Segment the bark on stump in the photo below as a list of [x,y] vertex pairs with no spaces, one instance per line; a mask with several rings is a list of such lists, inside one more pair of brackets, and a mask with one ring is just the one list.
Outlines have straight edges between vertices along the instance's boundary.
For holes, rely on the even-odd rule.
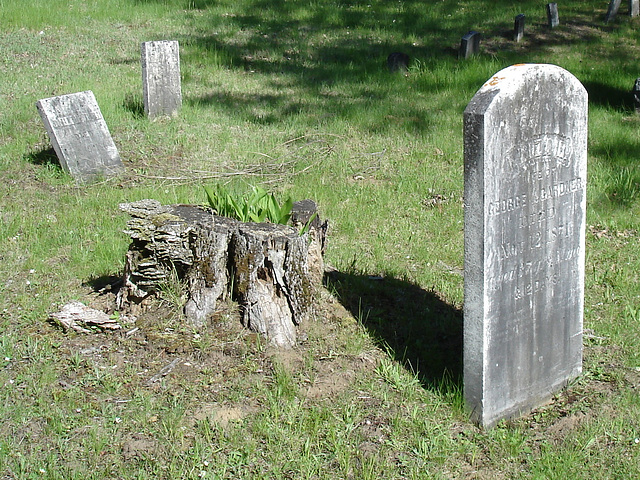
[[[154,200],[143,200],[120,205],[121,210],[131,215],[125,231],[133,240],[126,255],[125,263],[124,284],[118,295],[118,309],[133,312],[144,299],[160,291],[164,284],[176,278],[185,283],[188,295],[185,311],[186,320],[196,327],[203,325],[220,300],[225,298],[233,285],[232,296],[239,302],[243,315],[243,324],[252,330],[264,334],[273,343],[279,346],[290,347],[296,343],[296,326],[307,319],[311,312],[316,289],[321,285],[324,268],[322,257],[326,227],[315,218],[308,232],[300,235],[297,228],[286,225],[246,223],[213,215],[211,210],[201,206],[181,205],[164,206]],[[303,225],[313,214],[316,204],[310,200],[294,204],[293,220]]]

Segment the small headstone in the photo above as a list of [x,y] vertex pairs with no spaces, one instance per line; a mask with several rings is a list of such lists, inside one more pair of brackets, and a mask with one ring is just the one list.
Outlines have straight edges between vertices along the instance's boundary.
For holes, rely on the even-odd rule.
[[520,42],[524,36],[525,20],[525,14],[520,14],[515,17],[514,26],[514,42]]
[[387,65],[388,69],[392,72],[400,71],[404,72],[408,71],[408,67],[410,59],[408,55],[404,53],[400,52],[392,52],[387,58]]
[[640,78],[637,78],[633,87],[632,92],[634,104],[635,112],[640,115]]
[[479,32],[474,31],[470,31],[462,37],[461,42],[459,53],[459,58],[467,59],[475,55],[479,52],[479,48],[481,36]]
[[586,210],[587,92],[578,80],[564,69],[551,65],[529,64],[509,67],[497,73],[474,96],[464,112],[465,208],[464,395],[474,421],[488,427],[542,404],[581,372]]
[[638,16],[640,13],[640,0],[629,0],[629,13],[632,18]]
[[557,3],[550,3],[546,5],[548,21],[549,28],[556,28],[559,24],[559,19]]
[[152,42],[143,42],[141,46],[141,53],[143,88],[143,100],[145,113],[150,118],[161,116],[172,116],[177,114],[182,104],[179,50],[179,45],[177,41],[154,41]]
[[605,23],[608,23],[614,19],[618,12],[621,2],[621,0],[610,0],[609,6],[605,17]]
[[69,173],[80,183],[86,183],[102,178],[122,173],[124,169],[118,152],[92,91],[83,92],[65,95],[39,100],[36,105],[63,170]]

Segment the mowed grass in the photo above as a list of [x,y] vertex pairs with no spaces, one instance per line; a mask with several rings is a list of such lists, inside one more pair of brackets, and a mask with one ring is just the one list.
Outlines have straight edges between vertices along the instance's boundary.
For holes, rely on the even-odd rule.
[[[0,75],[0,416],[0,474],[7,478],[631,478],[640,475],[640,380],[638,251],[640,119],[634,112],[630,92],[638,72],[637,19],[628,19],[624,5],[614,23],[603,24],[607,1],[568,1],[559,5],[561,26],[549,31],[543,2],[424,2],[412,1],[376,2],[79,0],[70,2],[0,0]],[[462,405],[461,358],[463,238],[462,111],[477,89],[500,68],[521,62],[552,63],[570,70],[586,87],[590,96],[584,375],[549,405],[486,432],[472,425]],[[179,286],[167,293],[154,322],[140,322],[135,333],[84,336],[65,333],[47,321],[48,315],[72,299],[100,303],[105,296],[91,293],[121,274],[129,239],[122,232],[127,220],[117,204],[151,197],[165,203],[206,203],[203,186],[220,182],[242,192],[257,184],[279,195],[314,199],[331,225],[326,260],[333,268],[318,316],[306,329],[307,339],[292,352],[277,352],[239,328],[237,312],[228,304],[202,332],[191,329],[167,299],[180,297]],[[92,89],[127,169],[123,177],[80,188],[61,170],[34,105],[37,99]],[[178,118],[149,122],[142,113],[140,42],[172,38],[180,42],[184,105]],[[482,53],[468,62],[456,59],[461,35],[472,29],[483,33]],[[412,57],[408,75],[387,72],[386,56],[400,50]],[[515,14],[528,16],[524,42],[516,44],[509,39]],[[177,358],[179,367],[156,383],[148,380]]]

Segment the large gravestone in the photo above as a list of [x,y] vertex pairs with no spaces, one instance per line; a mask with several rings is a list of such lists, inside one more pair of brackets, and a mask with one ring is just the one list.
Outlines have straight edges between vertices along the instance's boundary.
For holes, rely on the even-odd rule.
[[581,373],[585,240],[587,124],[587,92],[574,76],[557,66],[529,64],[509,67],[499,72],[476,93],[464,112],[465,206],[464,396],[475,422],[489,426],[541,404]]
[[639,15],[640,13],[640,0],[629,0],[629,13],[631,17],[635,17]]
[[151,118],[159,116],[172,116],[177,114],[182,104],[179,51],[179,45],[177,41],[154,41],[141,43],[141,55],[143,86],[143,102],[146,115]]
[[109,132],[94,95],[91,91],[65,95],[39,100],[36,105],[61,165],[64,170],[69,173],[80,183],[85,183],[121,173],[124,169],[117,149]]

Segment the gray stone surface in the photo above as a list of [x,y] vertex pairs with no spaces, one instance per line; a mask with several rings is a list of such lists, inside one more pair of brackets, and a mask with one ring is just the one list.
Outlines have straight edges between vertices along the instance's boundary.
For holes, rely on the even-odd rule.
[[461,42],[459,53],[459,58],[467,59],[477,54],[479,50],[481,35],[478,31],[470,31],[462,37]]
[[631,17],[635,17],[639,15],[640,13],[640,0],[629,0],[629,13]]
[[548,22],[549,27],[552,28],[559,26],[559,19],[558,8],[557,3],[550,3],[546,5]]
[[519,42],[521,41],[524,35],[525,21],[525,14],[520,14],[515,17],[514,24],[514,41]]
[[587,134],[587,92],[577,79],[567,71],[552,65],[529,64],[509,67],[497,73],[475,95],[464,112],[465,216],[464,389],[465,399],[475,422],[488,426],[541,404],[581,373],[585,238]]
[[621,0],[610,0],[610,1],[607,12],[605,18],[605,23],[609,23],[610,21],[614,20],[618,12],[621,2]]
[[161,116],[176,116],[182,104],[179,50],[179,45],[177,41],[154,41],[141,43],[141,54],[143,89],[143,102],[146,115],[150,118]]
[[640,78],[637,78],[634,84],[634,86],[632,90],[632,94],[634,105],[635,112],[640,115]]
[[36,105],[61,165],[64,170],[69,173],[80,183],[86,183],[121,173],[124,169],[117,149],[109,132],[94,95],[91,91],[65,95],[39,100]]

